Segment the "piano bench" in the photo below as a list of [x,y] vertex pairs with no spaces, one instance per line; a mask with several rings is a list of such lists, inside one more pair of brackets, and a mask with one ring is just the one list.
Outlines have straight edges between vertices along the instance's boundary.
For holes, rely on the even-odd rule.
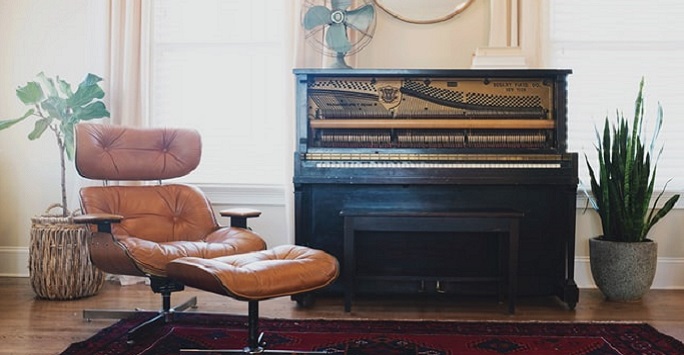
[[[508,314],[514,314],[517,288],[519,228],[520,220],[524,217],[524,213],[512,210],[463,210],[441,211],[398,210],[376,209],[344,209],[340,213],[344,220],[344,258],[343,273],[344,293],[344,306],[345,312],[350,312],[353,298],[355,294],[356,280],[363,277],[376,278],[396,278],[393,276],[357,275],[358,271],[356,266],[355,241],[357,232],[470,232],[505,233],[506,240],[499,241],[499,246],[508,245],[507,251],[499,253],[499,261],[500,269],[498,277],[491,279],[499,283],[499,299],[503,301],[502,288],[507,280]],[[470,280],[466,277],[439,277],[439,275],[425,275],[425,277],[436,281],[439,289],[439,281],[453,281],[464,282],[477,280]],[[415,278],[422,281],[419,276]]]

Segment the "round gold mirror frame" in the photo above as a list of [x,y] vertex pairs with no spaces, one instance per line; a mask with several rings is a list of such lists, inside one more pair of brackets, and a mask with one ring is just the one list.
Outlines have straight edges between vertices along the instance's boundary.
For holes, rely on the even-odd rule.
[[[433,0],[435,4],[431,5],[429,0],[413,1],[415,0],[374,0],[375,4],[380,8],[395,18],[402,21],[415,24],[431,24],[445,21],[454,17],[465,10],[475,0]],[[426,15],[423,17],[409,17],[409,12],[414,16],[417,12]],[[445,8],[444,4],[455,3],[453,7],[450,6]],[[432,13],[428,12],[433,9]]]

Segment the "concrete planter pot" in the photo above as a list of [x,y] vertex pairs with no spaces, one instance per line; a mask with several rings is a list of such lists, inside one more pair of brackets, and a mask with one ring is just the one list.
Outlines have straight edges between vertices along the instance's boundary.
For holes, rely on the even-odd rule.
[[657,262],[657,243],[650,241],[632,243],[608,241],[597,238],[589,239],[590,247],[590,263],[592,275],[596,284],[608,300],[629,302],[640,300],[646,292],[650,289],[655,275]]

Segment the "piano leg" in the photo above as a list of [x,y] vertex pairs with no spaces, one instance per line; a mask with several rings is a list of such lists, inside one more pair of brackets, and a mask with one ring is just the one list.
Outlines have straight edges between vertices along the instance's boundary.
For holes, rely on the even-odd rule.
[[579,290],[574,280],[570,279],[571,280],[566,280],[564,284],[559,287],[560,288],[557,293],[558,297],[567,305],[570,310],[574,310],[579,299]]

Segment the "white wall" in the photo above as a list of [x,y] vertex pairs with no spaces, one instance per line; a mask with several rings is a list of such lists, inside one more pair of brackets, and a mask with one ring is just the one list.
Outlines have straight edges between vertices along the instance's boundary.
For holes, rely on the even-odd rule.
[[380,10],[377,13],[377,24],[373,39],[368,46],[358,54],[357,68],[437,69],[469,68],[476,48],[486,46],[489,33],[489,1],[476,1],[463,12],[452,19],[441,23],[420,25],[403,22]]
[[[60,75],[75,85],[89,71],[107,78],[107,39],[106,2],[87,0],[0,0],[0,119],[19,117],[25,109],[16,98],[14,90],[43,70],[49,75]],[[47,205],[59,201],[59,169],[56,146],[53,138],[47,136],[38,141],[30,142],[25,138],[33,126],[27,123],[0,134],[0,275],[28,275],[27,264],[30,218],[43,212]],[[430,25],[418,25],[401,22],[380,11],[374,39],[358,56],[357,68],[469,68],[475,48],[487,46],[489,26],[489,1],[479,0],[451,21]],[[674,211],[654,229],[652,236],[659,244],[660,261],[654,287],[662,288],[684,287],[684,245],[681,241],[684,228],[684,209]],[[263,216],[250,224],[272,245],[290,242],[278,232],[287,228],[285,209],[277,188],[263,194],[240,191],[243,195],[238,199],[234,199],[219,191],[210,188],[209,194],[218,209],[235,206],[252,205],[265,211]],[[601,231],[598,219],[592,211],[583,212],[580,208],[577,215],[577,280],[580,287],[593,286],[588,271],[588,239]],[[70,166],[68,174],[71,207],[77,205],[76,190],[80,181]]]
[[[58,75],[76,86],[89,71],[101,76],[107,71],[106,17],[101,15],[107,10],[105,1],[71,0],[67,1],[31,0],[24,1],[0,0],[0,119],[16,118],[24,114],[25,108],[15,96],[15,89],[33,79],[42,70],[49,76]],[[0,275],[27,274],[26,253],[29,238],[30,218],[43,212],[49,204],[60,202],[60,172],[58,151],[54,137],[47,134],[38,141],[28,141],[27,136],[34,126],[32,120],[0,132],[0,249]],[[71,206],[77,206],[74,171],[71,167],[68,174],[70,199]]]

